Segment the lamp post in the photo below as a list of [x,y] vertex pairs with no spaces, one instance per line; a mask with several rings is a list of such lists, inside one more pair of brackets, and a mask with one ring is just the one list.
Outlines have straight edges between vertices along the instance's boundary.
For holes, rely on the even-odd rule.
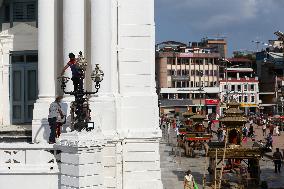
[[201,103],[202,103],[201,92],[204,91],[203,82],[202,83],[201,79],[203,76],[203,72],[201,71],[199,71],[199,76],[200,74],[199,81],[199,90],[198,88],[199,94],[199,104],[200,108],[199,106],[200,114],[202,112],[202,108]]
[[92,95],[98,93],[98,91],[100,87],[100,83],[103,79],[104,75],[103,71],[100,69],[98,64],[96,64],[95,68],[92,73],[91,75],[91,79],[95,82],[95,91],[90,91],[84,90],[84,86],[83,86],[85,75],[85,74],[87,63],[81,52],[80,52],[78,57],[76,60],[76,68],[80,74],[79,78],[79,82],[77,86],[74,86],[74,91],[66,91],[66,83],[68,83],[70,79],[69,77],[61,76],[63,77],[58,77],[58,80],[61,84],[61,88],[64,94],[68,94],[73,96],[75,97],[75,101],[71,103],[71,110],[72,114],[75,113],[76,115],[72,121],[75,130],[80,131],[84,129],[88,130],[87,131],[92,129],[91,127],[87,127],[90,119],[90,111],[88,101],[88,95]]

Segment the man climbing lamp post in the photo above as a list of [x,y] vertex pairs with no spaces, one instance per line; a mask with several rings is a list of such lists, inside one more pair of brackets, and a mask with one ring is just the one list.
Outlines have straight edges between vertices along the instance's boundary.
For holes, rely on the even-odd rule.
[[[72,124],[75,131],[80,131],[84,129],[89,130],[92,128],[87,127],[90,119],[90,111],[88,101],[88,95],[92,95],[97,93],[100,88],[100,83],[103,79],[104,75],[103,71],[100,69],[97,63],[96,66],[91,75],[91,79],[95,82],[95,91],[89,91],[85,90],[83,85],[86,71],[87,63],[81,52],[79,52],[78,58],[75,59],[75,55],[70,58],[70,61],[64,68],[62,72],[61,77],[58,77],[58,80],[61,84],[61,88],[64,94],[71,95],[75,97],[75,101],[72,102],[70,106],[71,108],[71,116]],[[74,91],[66,91],[66,85],[71,78],[63,76],[64,72],[70,66],[72,73],[72,79],[74,87]],[[71,60],[74,62],[70,65]],[[72,117],[75,112],[76,116]],[[70,54],[74,54],[70,52],[69,57],[70,57]]]

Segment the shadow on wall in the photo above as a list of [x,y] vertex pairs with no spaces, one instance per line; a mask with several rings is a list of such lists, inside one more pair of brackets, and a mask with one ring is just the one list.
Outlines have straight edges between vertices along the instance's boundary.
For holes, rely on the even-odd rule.
[[61,133],[66,133],[67,131],[66,129],[70,127],[71,120],[71,116],[69,115],[68,115],[67,110],[68,112],[68,104],[64,102],[60,103],[61,107],[62,110],[64,115],[66,116],[67,114],[68,116],[66,118],[66,123],[62,125],[61,131],[63,132]]
[[38,129],[36,134],[35,135],[34,141],[38,141],[38,137],[40,133],[43,133],[43,140],[47,141],[49,140],[50,130],[48,120],[47,118],[43,118],[41,121],[40,126],[40,128]]

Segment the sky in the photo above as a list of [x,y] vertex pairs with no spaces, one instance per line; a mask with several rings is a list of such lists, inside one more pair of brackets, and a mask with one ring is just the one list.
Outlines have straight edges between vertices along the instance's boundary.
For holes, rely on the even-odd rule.
[[[210,38],[217,38],[215,36],[226,37],[228,45],[229,57],[236,50],[256,50],[256,44],[251,41],[255,40],[265,42],[271,39],[277,39],[273,32],[280,30],[280,31],[284,32],[284,0],[155,0],[155,13],[156,35],[156,43],[171,40],[187,43],[190,41],[200,41],[200,39],[207,36]],[[265,46],[260,45],[258,49],[265,48]]]

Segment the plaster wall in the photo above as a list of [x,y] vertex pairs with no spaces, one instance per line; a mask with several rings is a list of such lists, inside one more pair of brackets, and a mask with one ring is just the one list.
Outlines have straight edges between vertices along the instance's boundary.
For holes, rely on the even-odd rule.
[[11,120],[10,113],[11,115],[10,98],[10,66],[11,68],[10,61],[10,52],[13,51],[36,50],[37,50],[37,29],[27,24],[21,23],[12,28],[5,30],[0,33],[0,51],[1,55],[0,56],[0,77],[1,75],[0,84],[1,89],[0,96],[0,125],[11,125]]

